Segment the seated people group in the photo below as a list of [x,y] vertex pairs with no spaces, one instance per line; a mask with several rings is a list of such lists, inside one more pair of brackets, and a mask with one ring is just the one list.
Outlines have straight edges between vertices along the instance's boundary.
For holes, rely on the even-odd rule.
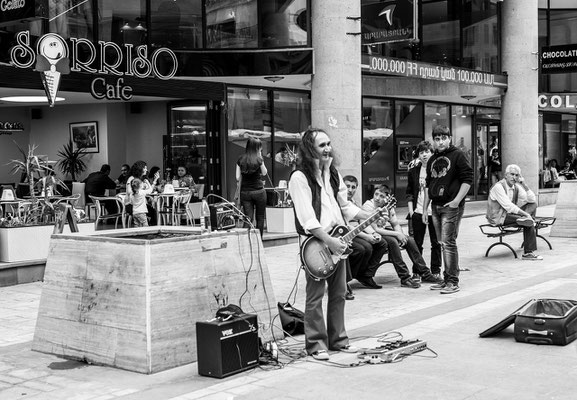
[[543,260],[542,256],[533,253],[537,248],[535,223],[534,219],[537,207],[536,197],[533,191],[527,186],[523,177],[519,166],[512,164],[506,167],[504,178],[498,182],[491,188],[487,203],[486,219],[493,225],[504,225],[515,224],[523,228],[524,239],[523,243],[524,253],[521,260]]
[[[421,254],[414,238],[404,233],[399,221],[394,207],[390,208],[386,207],[384,214],[388,213],[388,217],[381,218],[372,224],[373,229],[382,236],[383,240],[387,243],[389,254],[389,259],[392,263],[401,282],[401,286],[415,289],[421,287],[420,283],[414,280],[409,269],[403,259],[401,250],[405,249],[413,265],[413,269],[420,277],[422,282],[438,284],[444,282],[441,278],[432,274]],[[377,185],[374,190],[373,198],[364,203],[362,209],[369,211],[373,211],[382,206],[386,206],[388,198],[392,195],[390,189],[387,185]]]

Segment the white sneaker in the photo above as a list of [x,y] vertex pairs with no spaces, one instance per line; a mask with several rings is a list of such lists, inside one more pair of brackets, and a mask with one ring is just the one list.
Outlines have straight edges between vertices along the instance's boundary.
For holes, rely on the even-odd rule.
[[522,255],[522,260],[529,260],[533,261],[538,260],[543,260],[543,257],[539,255],[535,255],[533,252],[529,252]]
[[330,359],[330,357],[327,351],[325,350],[319,350],[310,354],[314,359],[322,361],[326,361]]

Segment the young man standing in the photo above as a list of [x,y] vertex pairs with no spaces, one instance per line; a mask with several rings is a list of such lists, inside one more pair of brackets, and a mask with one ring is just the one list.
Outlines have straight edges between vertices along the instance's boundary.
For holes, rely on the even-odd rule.
[[[401,250],[405,249],[410,258],[413,263],[413,268],[422,278],[422,282],[435,283],[441,283],[440,279],[434,277],[431,273],[418,249],[414,239],[404,233],[397,217],[394,207],[383,212],[388,215],[372,224],[374,230],[381,235],[386,243],[389,250],[389,258],[393,265],[401,282],[401,286],[416,289],[420,287],[420,283],[413,280],[410,272],[406,264],[403,259]],[[390,190],[388,186],[384,185],[379,185],[375,187],[373,198],[367,201],[363,204],[363,209],[371,213],[379,207],[385,206],[390,196]],[[387,220],[392,229],[386,229],[385,225]]]
[[451,294],[459,291],[459,256],[456,242],[460,224],[464,211],[465,198],[473,181],[473,170],[465,154],[454,146],[449,128],[440,124],[433,129],[432,136],[437,150],[428,161],[426,184],[428,190],[425,197],[423,215],[423,223],[428,224],[428,214],[427,210],[430,200],[432,204],[432,218],[437,237],[441,243],[444,265],[444,282],[430,287],[431,290],[440,290],[441,294]]
[[[335,226],[345,225],[345,220],[356,219],[366,219],[372,215],[360,209],[347,199],[347,189],[340,174],[334,166],[331,142],[329,137],[323,130],[311,128],[304,132],[300,143],[296,170],[292,173],[289,183],[289,190],[294,206],[296,229],[300,236],[301,242],[311,236],[323,243],[334,254],[342,254],[348,245],[339,237],[334,237],[329,234]],[[344,315],[346,284],[346,260],[339,260],[334,273],[325,279],[317,279],[306,273],[306,292],[304,326],[305,332],[305,351],[317,360],[329,360],[328,350],[332,350],[353,353],[359,350],[355,347],[350,345],[344,322]],[[327,321],[326,326],[323,312],[323,298],[328,285]]]
[[[423,211],[423,205],[426,187],[426,167],[432,154],[432,145],[426,140],[420,142],[417,147],[417,155],[419,162],[409,169],[408,174],[408,180],[406,192],[406,197],[408,201],[408,209],[409,219],[412,223],[414,239],[421,254],[423,253],[423,246],[425,234],[427,230],[427,224],[424,224],[422,219]],[[437,239],[436,233],[433,227],[430,206],[428,210],[429,218],[428,217],[429,232],[429,236],[431,244],[431,260],[430,267],[432,274],[439,278],[442,265],[442,259],[441,246]],[[413,279],[420,282],[420,277],[414,269],[413,272]]]

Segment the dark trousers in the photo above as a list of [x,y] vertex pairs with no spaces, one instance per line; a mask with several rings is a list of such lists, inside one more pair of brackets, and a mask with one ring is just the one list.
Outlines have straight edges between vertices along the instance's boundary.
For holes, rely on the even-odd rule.
[[[262,238],[264,230],[264,225],[266,206],[266,200],[267,198],[265,189],[261,189],[261,190],[241,192],[240,197],[241,203],[245,214],[251,221],[256,219],[256,226],[259,230]],[[251,224],[245,223],[245,227],[249,228]]]
[[[523,240],[524,253],[532,252],[537,249],[536,236],[536,230],[534,225],[528,227],[524,225],[523,229],[524,241]],[[535,216],[537,205],[536,203],[529,203],[524,206],[520,208],[529,213],[533,217]],[[516,219],[524,217],[522,215],[514,214],[507,214],[503,224],[511,224],[516,223]]]
[[[389,259],[393,264],[399,278],[403,281],[412,276],[406,264],[403,259],[401,249],[399,242],[395,237],[389,236],[383,236],[383,238],[387,244],[389,252]],[[429,277],[431,273],[418,249],[413,237],[409,237],[405,246],[405,249],[410,258],[413,263],[413,270],[423,277]]]
[[[304,325],[305,333],[305,349],[309,355],[318,350],[335,350],[345,346],[349,343],[348,337],[345,329],[344,316],[346,285],[346,260],[341,260],[334,274],[325,280],[315,280],[306,273],[306,295]],[[326,285],[328,285],[328,296],[326,326],[323,311],[323,306],[322,302],[325,292]]]
[[[431,256],[430,269],[433,274],[440,274],[442,265],[442,253],[441,246],[437,239],[436,232],[433,226],[433,220],[430,214],[428,218],[429,237],[431,244]],[[420,253],[423,254],[423,247],[424,239],[427,229],[427,224],[422,223],[422,214],[414,212],[411,219],[413,228],[413,236]],[[413,273],[416,274],[417,272],[413,267]]]

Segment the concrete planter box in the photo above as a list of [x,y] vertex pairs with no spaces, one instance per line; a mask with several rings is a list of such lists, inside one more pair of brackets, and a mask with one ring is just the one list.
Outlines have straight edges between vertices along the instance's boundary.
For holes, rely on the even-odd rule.
[[279,323],[272,327],[271,320],[278,319],[278,310],[258,230],[219,232],[201,235],[198,227],[167,227],[161,226],[95,232],[91,235],[73,234],[53,235],[47,262],[36,327],[32,346],[32,350],[143,373],[153,373],[197,361],[196,322],[213,319],[218,309],[229,304],[239,305],[244,312],[258,315],[258,335],[265,341],[284,337]]
[[[21,262],[25,261],[46,259],[49,251],[50,239],[55,225],[37,225],[39,226],[5,227],[0,228],[0,262]],[[81,233],[90,233],[94,232],[94,223],[77,224]],[[69,229],[66,224],[65,230]]]
[[294,219],[294,212],[292,207],[280,208],[282,207],[266,207],[266,220],[267,232],[272,233],[295,233],[296,231]]

